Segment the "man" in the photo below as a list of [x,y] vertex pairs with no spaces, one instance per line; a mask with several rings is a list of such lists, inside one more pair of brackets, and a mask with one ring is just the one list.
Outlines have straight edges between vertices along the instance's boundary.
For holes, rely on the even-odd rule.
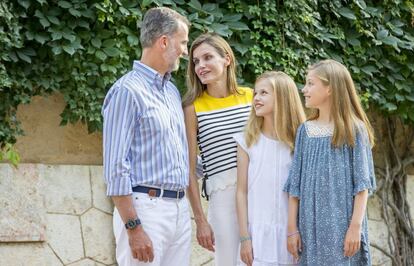
[[104,173],[107,186],[107,195],[111,197],[115,205],[113,225],[116,242],[116,257],[119,265],[175,265],[180,266],[189,265],[191,238],[191,228],[188,204],[184,191],[188,185],[188,151],[180,96],[177,89],[170,81],[170,72],[178,69],[180,56],[187,55],[189,21],[171,9],[161,7],[148,10],[142,22],[140,39],[143,50],[141,60],[134,62],[133,70],[122,77],[113,85],[106,96],[102,112],[104,119],[103,141],[104,145]]

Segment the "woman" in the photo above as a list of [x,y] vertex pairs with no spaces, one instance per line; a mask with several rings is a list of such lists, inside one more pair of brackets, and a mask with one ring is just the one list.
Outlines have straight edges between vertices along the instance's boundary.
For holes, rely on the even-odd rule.
[[[242,131],[246,123],[250,109],[252,97],[252,89],[238,87],[236,79],[236,64],[234,55],[228,43],[218,35],[212,34],[202,34],[192,44],[189,54],[189,63],[187,71],[187,78],[188,90],[183,102],[189,149],[190,167],[190,182],[188,193],[197,227],[197,239],[200,245],[211,251],[215,251],[215,263],[219,266],[229,266],[237,264],[239,241],[235,199],[237,172],[237,146],[232,136]],[[208,222],[203,212],[196,174],[197,154],[197,148],[201,156],[203,171],[203,194],[209,199]]]

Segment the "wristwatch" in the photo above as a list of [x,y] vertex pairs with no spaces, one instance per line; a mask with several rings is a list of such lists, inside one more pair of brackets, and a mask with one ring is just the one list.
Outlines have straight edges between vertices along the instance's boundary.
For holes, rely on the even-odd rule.
[[138,226],[141,225],[141,222],[139,218],[135,218],[137,219],[129,219],[125,224],[126,229],[134,229]]

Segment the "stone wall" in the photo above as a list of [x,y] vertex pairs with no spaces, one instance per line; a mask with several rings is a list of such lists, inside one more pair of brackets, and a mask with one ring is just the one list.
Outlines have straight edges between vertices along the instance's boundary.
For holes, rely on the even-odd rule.
[[[6,164],[0,164],[0,265],[5,266],[21,265],[42,266],[67,265],[76,266],[99,265],[117,265],[114,257],[115,247],[112,229],[112,216],[113,206],[110,201],[105,195],[105,185],[103,181],[101,166],[21,164],[17,170]],[[209,265],[213,257],[194,243],[193,247],[191,265]]]

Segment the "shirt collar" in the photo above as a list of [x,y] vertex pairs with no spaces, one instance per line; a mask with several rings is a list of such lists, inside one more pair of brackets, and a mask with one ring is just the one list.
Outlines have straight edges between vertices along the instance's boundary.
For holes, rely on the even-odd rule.
[[139,72],[144,75],[145,79],[152,82],[150,83],[160,90],[163,90],[166,84],[171,78],[171,73],[167,72],[164,76],[162,76],[154,69],[142,63],[141,61],[135,60],[133,64],[133,68],[134,70]]

